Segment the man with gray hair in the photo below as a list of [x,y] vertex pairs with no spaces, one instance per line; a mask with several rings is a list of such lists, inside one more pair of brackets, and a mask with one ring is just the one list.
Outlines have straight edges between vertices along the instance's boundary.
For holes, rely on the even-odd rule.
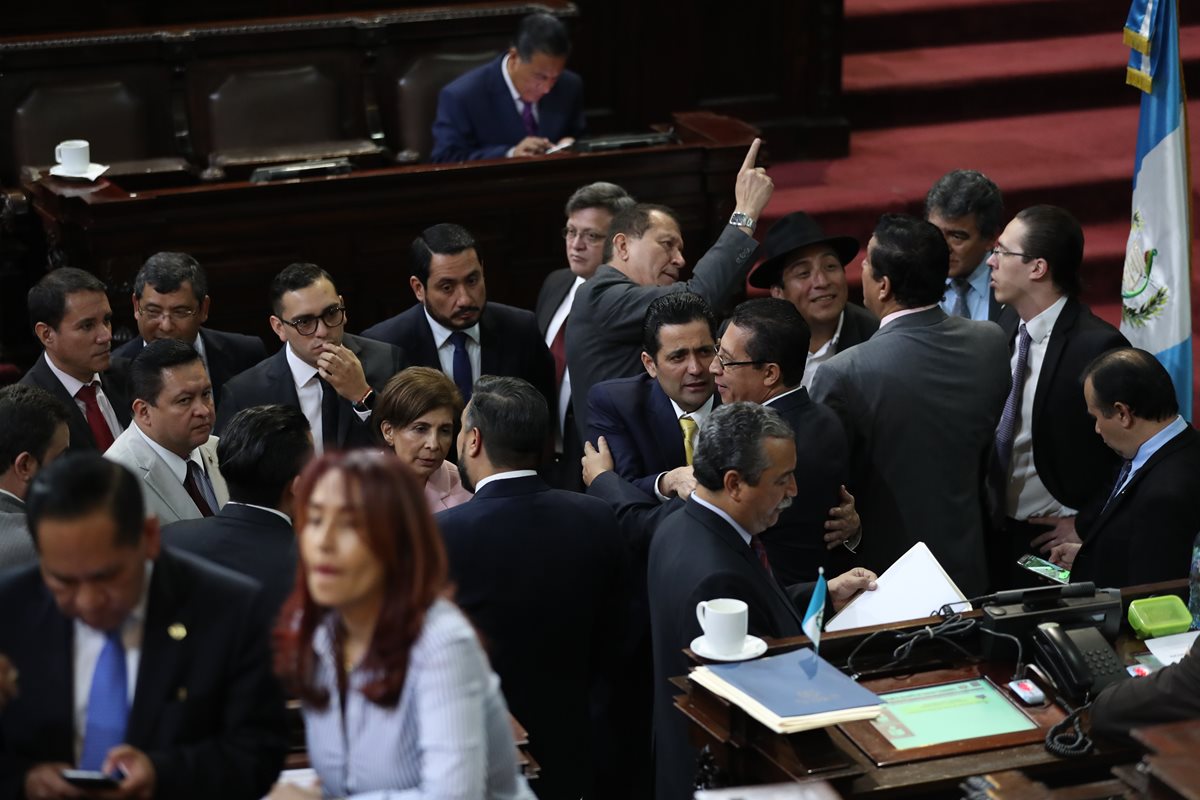
[[560,488],[581,489],[577,460],[582,456],[582,444],[575,424],[570,374],[566,364],[565,336],[572,306],[577,289],[595,273],[602,262],[604,246],[614,215],[635,205],[635,201],[623,188],[615,184],[601,181],[580,187],[569,198],[565,207],[566,223],[563,229],[568,267],[553,271],[546,278],[538,295],[535,311],[538,327],[554,360],[557,395],[551,407],[554,423],[556,472],[552,482]]
[[1001,192],[994,182],[978,171],[961,169],[949,172],[936,182],[927,194],[924,218],[941,230],[950,251],[949,271],[940,305],[948,315],[977,320],[998,320],[1002,306],[996,299],[990,285],[990,270],[986,261],[1004,225],[1004,207]]
[[[702,633],[695,614],[698,602],[715,598],[741,599],[749,606],[749,632],[762,637],[802,636],[802,609],[808,605],[812,584],[783,587],[775,578],[758,535],[773,525],[798,491],[795,480],[796,448],[792,429],[775,410],[754,403],[738,402],[715,409],[697,435],[693,464],[697,487],[682,509],[666,516],[650,543],[648,578],[655,675],[655,707],[656,797],[662,800],[680,800],[691,797],[691,779],[695,771],[697,752],[690,746],[684,717],[673,706],[674,687],[668,679],[687,673],[689,663],[681,651]],[[828,598],[834,609],[840,608],[861,590],[874,588],[875,574],[858,567],[828,581]]]

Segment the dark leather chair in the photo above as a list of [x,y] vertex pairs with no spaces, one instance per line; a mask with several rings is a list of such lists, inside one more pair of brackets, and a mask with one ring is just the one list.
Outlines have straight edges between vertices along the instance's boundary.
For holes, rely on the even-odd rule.
[[498,51],[490,50],[486,52],[433,54],[420,57],[394,79],[393,88],[395,95],[395,116],[388,127],[395,139],[392,143],[398,161],[414,162],[427,160],[432,150],[432,127],[436,114],[438,95],[444,86],[466,72],[497,57]]

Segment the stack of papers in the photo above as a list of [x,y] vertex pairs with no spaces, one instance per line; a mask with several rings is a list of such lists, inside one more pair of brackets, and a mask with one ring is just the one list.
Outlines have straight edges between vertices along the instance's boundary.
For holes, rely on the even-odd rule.
[[856,683],[808,647],[796,651],[747,662],[699,667],[690,673],[689,678],[710,691],[740,707],[756,720],[777,733],[792,733],[854,721],[875,718],[879,714],[882,701],[877,695]]
[[912,547],[878,578],[876,590],[861,593],[830,620],[825,627],[825,631],[838,631],[923,618],[934,615],[943,604],[954,603],[952,607],[955,613],[972,609],[971,605],[925,544],[919,542]]

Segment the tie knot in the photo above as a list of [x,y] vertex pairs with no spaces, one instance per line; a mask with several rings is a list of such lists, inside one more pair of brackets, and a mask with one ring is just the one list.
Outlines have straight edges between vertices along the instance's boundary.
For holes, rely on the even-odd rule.
[[689,435],[693,434],[698,428],[698,423],[692,418],[688,416],[682,416],[679,420],[679,424],[684,432]]
[[965,293],[971,288],[968,278],[964,277],[953,277],[951,280],[954,287],[960,294]]
[[95,383],[88,383],[81,386],[74,396],[77,398],[83,400],[94,400],[96,396],[96,387]]
[[449,339],[453,345],[457,348],[465,347],[468,339],[468,337],[466,333],[462,331],[453,331],[450,336]]

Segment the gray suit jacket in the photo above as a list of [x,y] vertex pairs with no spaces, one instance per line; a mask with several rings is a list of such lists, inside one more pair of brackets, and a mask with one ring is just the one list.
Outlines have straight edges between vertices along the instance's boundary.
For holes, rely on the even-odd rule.
[[[656,298],[674,292],[689,291],[703,297],[719,316],[741,288],[757,248],[756,240],[732,226],[727,226],[716,242],[696,264],[690,280],[665,286],[639,286],[614,267],[605,264],[576,291],[566,336],[567,363],[570,371],[573,397],[586,398],[592,386],[600,381],[637,375],[643,370],[640,361],[642,324],[648,306]],[[587,436],[586,404],[580,403],[576,409],[576,423],[581,439]]]
[[850,445],[850,486],[863,524],[863,541],[858,551],[861,564],[880,573],[918,541],[924,541],[967,597],[982,594],[988,581],[984,552],[984,509],[983,481],[996,427],[1009,389],[1009,355],[1004,334],[997,324],[950,317],[936,307],[896,319],[863,343],[835,355],[816,372],[811,397],[832,407],[843,421]]
[[36,562],[38,558],[37,553],[27,527],[25,506],[22,501],[5,493],[0,493],[0,570],[23,564]]
[[[182,520],[202,518],[201,513],[182,484],[171,471],[167,464],[142,438],[135,422],[123,433],[103,456],[123,465],[143,481],[143,493],[147,516],[154,514],[162,526]],[[223,506],[229,499],[227,486],[219,471],[217,455],[218,436],[211,436],[199,448],[219,506]]]

